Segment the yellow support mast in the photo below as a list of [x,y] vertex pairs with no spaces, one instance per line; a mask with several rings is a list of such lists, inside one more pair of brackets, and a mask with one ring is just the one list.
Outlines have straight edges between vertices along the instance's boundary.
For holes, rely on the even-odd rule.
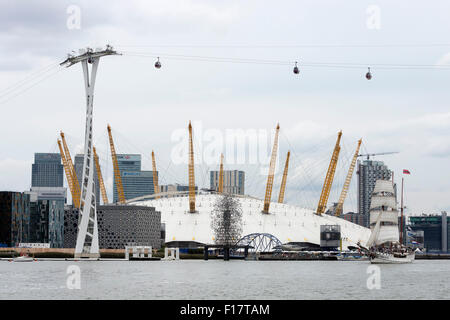
[[188,166],[189,170],[189,209],[190,213],[195,213],[195,185],[194,164],[194,156],[193,147],[192,128],[190,120],[189,122],[189,127],[188,125],[189,135],[189,162]]
[[121,178],[120,174],[120,170],[118,164],[117,157],[116,153],[112,136],[111,129],[110,125],[108,123],[107,128],[107,129],[109,137],[110,146],[112,159],[114,170],[114,174],[117,191],[119,200],[119,203],[124,204],[126,201],[125,197]]
[[[152,162],[153,176],[154,194],[158,194],[160,192],[158,182],[158,176],[156,166],[155,156],[153,150],[152,151]],[[156,196],[155,199],[158,199],[159,197],[160,196]]]
[[278,203],[283,203],[284,199],[285,190],[287,178],[289,162],[290,155],[290,151],[288,151],[284,169],[280,191],[278,201]]
[[79,203],[75,203],[74,196],[75,192],[74,190],[74,186],[72,178],[72,174],[71,174],[69,165],[68,165],[66,157],[60,140],[58,138],[57,142],[59,147],[61,157],[63,164],[64,169],[70,192],[71,192],[73,202],[75,207],[78,208],[79,208]]
[[223,193],[224,178],[223,163],[223,154],[221,154],[220,170],[219,173],[218,192],[220,193]]
[[318,205],[316,214],[320,215],[325,212],[330,192],[334,177],[339,156],[340,150],[340,142],[342,134],[342,130],[338,134],[338,136],[334,150],[331,159],[325,179],[320,198]]
[[335,214],[336,216],[340,216],[342,214],[343,210],[343,205],[348,191],[356,163],[362,141],[362,139],[361,138],[358,142],[356,150],[352,159],[346,179],[342,190],[340,196],[336,209]]
[[278,146],[278,138],[280,126],[277,124],[273,147],[271,157],[269,168],[269,172],[266,187],[265,197],[264,204],[263,213],[268,214],[270,205],[272,191],[274,176],[275,167],[276,163],[276,158]]
[[74,190],[73,196],[72,194],[74,205],[78,208],[80,208],[80,202],[81,194],[79,182],[76,173],[70,154],[70,152],[66,142],[64,133],[61,131],[60,133],[62,140],[65,155],[67,164],[72,178],[73,192]]
[[103,200],[103,204],[108,204],[108,199],[105,186],[104,183],[99,162],[99,158],[96,152],[96,148],[94,146],[93,148],[94,158],[97,174],[100,188],[101,194]]

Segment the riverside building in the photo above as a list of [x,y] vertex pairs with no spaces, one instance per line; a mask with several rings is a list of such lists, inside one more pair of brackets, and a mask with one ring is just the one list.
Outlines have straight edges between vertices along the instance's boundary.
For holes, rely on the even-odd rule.
[[51,248],[62,248],[64,243],[64,209],[66,198],[67,189],[60,187],[32,187],[30,192],[24,192],[30,195],[30,243],[49,243]]
[[450,252],[450,241],[449,237],[450,229],[450,217],[448,217],[447,212],[442,212],[441,215],[435,215],[409,216],[409,227],[414,233],[419,231],[423,232],[423,246],[427,252],[443,252],[445,253]]
[[17,247],[21,243],[29,242],[30,208],[30,195],[25,193],[17,192],[4,191],[0,193],[0,247]]

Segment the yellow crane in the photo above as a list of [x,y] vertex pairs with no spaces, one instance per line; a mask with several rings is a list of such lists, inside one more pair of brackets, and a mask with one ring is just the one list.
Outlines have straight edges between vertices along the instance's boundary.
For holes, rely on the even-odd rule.
[[99,158],[96,152],[96,148],[94,146],[93,148],[94,158],[97,174],[100,188],[101,194],[103,201],[104,204],[108,204],[108,200],[106,190],[103,179],[99,162]]
[[342,189],[338,203],[336,207],[335,215],[338,216],[342,214],[343,210],[343,205],[348,191],[356,163],[357,159],[359,155],[359,152],[362,141],[362,139],[361,138],[358,142],[357,147],[351,162],[346,178],[344,185]]
[[[155,156],[153,150],[152,151],[152,162],[153,176],[154,194],[158,194],[160,190],[159,189],[158,180],[158,176],[156,166]],[[156,196],[155,199],[158,199],[159,197],[160,196]]]
[[63,164],[64,169],[66,176],[70,192],[71,192],[74,205],[78,209],[80,204],[75,202],[75,194],[73,181],[72,174],[70,171],[70,168],[67,162],[67,161],[61,142],[62,141],[58,139],[57,141],[59,148]]
[[223,163],[223,154],[221,154],[220,170],[219,173],[218,192],[220,193],[223,193],[224,178]]
[[118,196],[119,200],[119,204],[120,203],[124,204],[126,200],[125,197],[122,182],[116,153],[112,136],[111,129],[110,125],[108,123],[107,128],[107,129],[109,137],[110,146],[112,159],[114,171],[114,175]]
[[284,199],[285,189],[288,171],[289,161],[290,155],[290,151],[288,151],[285,164],[280,190],[279,196],[278,203],[283,203]]
[[189,171],[189,209],[191,213],[195,213],[195,185],[194,164],[194,154],[193,149],[192,128],[191,123],[189,120],[189,127],[188,125],[189,135],[189,161],[188,165]]
[[342,134],[342,130],[338,134],[338,136],[328,169],[325,179],[321,194],[316,213],[320,215],[325,212],[330,192],[334,177],[339,156],[340,150],[340,142]]
[[79,182],[76,173],[70,154],[70,152],[66,142],[64,133],[61,130],[60,135],[62,139],[66,161],[67,164],[72,178],[73,192],[72,196],[74,205],[78,208],[80,208],[80,202],[81,194]]
[[266,187],[265,197],[263,211],[261,212],[268,214],[270,205],[272,190],[273,185],[274,175],[278,145],[278,138],[280,126],[277,124],[273,147],[271,157],[269,168],[269,172]]

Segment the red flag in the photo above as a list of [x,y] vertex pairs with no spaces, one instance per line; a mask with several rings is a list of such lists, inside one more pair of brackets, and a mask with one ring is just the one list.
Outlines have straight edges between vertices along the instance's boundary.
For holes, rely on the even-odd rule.
[[410,174],[410,171],[405,169],[403,169],[403,174]]

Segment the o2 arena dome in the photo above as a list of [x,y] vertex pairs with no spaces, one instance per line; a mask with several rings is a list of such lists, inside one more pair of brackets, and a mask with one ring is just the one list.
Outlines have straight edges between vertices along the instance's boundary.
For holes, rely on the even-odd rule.
[[[315,214],[313,210],[302,208],[292,205],[271,202],[269,214],[262,212],[264,204],[263,200],[247,196],[232,195],[239,201],[242,211],[242,236],[255,233],[268,233],[279,239],[283,244],[296,243],[307,243],[320,245],[320,225],[340,225],[341,229],[342,246],[344,250],[351,246],[355,246],[359,242],[364,245],[368,240],[370,235],[370,229],[361,226],[335,216]],[[131,204],[150,206],[161,212],[161,222],[165,224],[165,242],[190,242],[200,244],[209,244],[214,243],[214,235],[211,226],[211,215],[215,202],[222,196],[216,192],[200,191],[196,195],[196,213],[191,213],[189,209],[189,198],[186,192],[175,192],[170,195],[163,193],[147,196],[132,200]]]

